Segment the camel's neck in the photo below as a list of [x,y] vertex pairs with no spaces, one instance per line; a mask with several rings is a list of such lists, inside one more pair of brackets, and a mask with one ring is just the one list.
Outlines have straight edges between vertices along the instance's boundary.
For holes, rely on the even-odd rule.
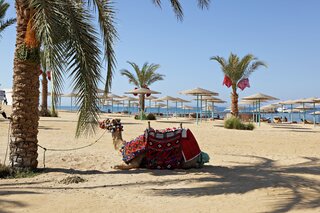
[[121,131],[114,131],[116,132],[112,133],[112,136],[114,147],[116,150],[120,150],[122,146],[124,143],[123,138],[122,140],[122,135]]

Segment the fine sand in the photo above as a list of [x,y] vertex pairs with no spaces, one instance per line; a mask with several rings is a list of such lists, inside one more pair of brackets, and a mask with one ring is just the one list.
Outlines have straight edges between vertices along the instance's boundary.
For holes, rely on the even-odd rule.
[[[253,131],[228,130],[223,128],[223,121],[203,121],[198,127],[193,120],[183,119],[162,119],[150,122],[153,128],[179,127],[179,122],[183,122],[183,126],[191,129],[199,143],[202,150],[208,153],[211,158],[210,163],[201,169],[179,170],[151,170],[141,169],[126,171],[115,170],[111,167],[121,162],[121,156],[113,148],[110,133],[106,133],[96,144],[87,148],[69,152],[46,151],[46,169],[39,175],[32,178],[16,179],[0,179],[0,212],[44,212],[48,213],[73,212],[214,212],[272,212],[276,213],[285,212],[320,212],[320,126],[294,124],[290,125],[280,125],[264,124]],[[80,147],[94,142],[104,131],[99,129],[95,136],[88,138],[75,139],[74,135],[77,120],[76,113],[60,112],[58,118],[41,118],[39,125],[39,144],[48,148],[69,148]],[[141,134],[147,126],[147,121],[136,121],[131,117],[102,114],[102,118],[113,117],[121,117],[124,127],[123,138],[129,140]],[[0,118],[0,159],[3,163],[7,142],[8,122]],[[86,182],[65,185],[59,181],[70,176],[81,176]],[[38,149],[39,168],[43,168],[43,149]]]

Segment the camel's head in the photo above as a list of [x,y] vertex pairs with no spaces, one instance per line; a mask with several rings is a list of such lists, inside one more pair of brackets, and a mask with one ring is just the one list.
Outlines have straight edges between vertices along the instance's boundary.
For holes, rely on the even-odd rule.
[[121,123],[121,120],[119,119],[107,119],[100,122],[99,123],[99,127],[103,129],[105,129],[112,133],[119,132],[123,131],[123,127]]
[[124,142],[122,138],[122,135],[123,127],[120,119],[115,119],[109,120],[111,119],[107,119],[99,123],[100,128],[105,129],[112,133],[113,142],[114,146],[115,149],[118,150],[122,147],[122,145]]

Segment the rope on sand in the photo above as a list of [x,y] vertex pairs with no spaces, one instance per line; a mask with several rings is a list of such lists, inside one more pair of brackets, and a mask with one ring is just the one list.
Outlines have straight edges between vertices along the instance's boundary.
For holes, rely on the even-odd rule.
[[[67,151],[71,151],[83,149],[91,146],[97,143],[104,135],[107,131],[106,129],[101,135],[100,137],[90,144],[84,146],[73,148],[65,149],[51,148],[47,148],[39,144],[37,144],[37,146],[44,150],[43,159],[43,163],[45,169],[45,162],[46,158],[45,157],[46,151],[62,151],[60,152]],[[7,156],[8,152],[8,149],[10,141],[10,136],[11,124],[11,120],[9,117],[8,139],[7,147],[6,149],[4,161],[4,166],[6,163]]]
[[90,144],[84,146],[73,148],[66,149],[52,148],[47,148],[43,146],[42,146],[39,144],[36,145],[44,150],[43,159],[43,164],[45,169],[45,157],[46,151],[58,151],[62,152],[66,151],[65,152],[77,150],[83,149],[91,146],[97,143],[104,135],[107,131],[107,130],[103,132],[100,137]]

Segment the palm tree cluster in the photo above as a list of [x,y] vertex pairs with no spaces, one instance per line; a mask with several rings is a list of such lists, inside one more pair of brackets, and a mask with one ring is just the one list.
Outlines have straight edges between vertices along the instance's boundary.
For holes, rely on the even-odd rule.
[[[39,115],[38,107],[39,103],[39,82],[40,48],[44,53],[46,60],[46,67],[50,67],[53,86],[51,93],[56,94],[61,93],[64,75],[72,78],[73,90],[78,93],[77,105],[79,105],[79,114],[76,135],[94,133],[98,118],[99,110],[97,100],[97,87],[102,78],[101,73],[104,60],[107,64],[107,70],[105,88],[105,93],[108,93],[111,87],[113,73],[115,68],[116,60],[114,48],[114,44],[118,37],[117,31],[115,27],[115,18],[116,12],[113,1],[107,0],[16,0],[15,4],[17,19],[16,49],[14,58],[12,124],[10,147],[10,161],[12,167],[32,169],[37,167],[37,140]],[[182,20],[183,10],[179,0],[170,0],[171,5],[178,19]],[[210,0],[197,0],[199,8],[204,8],[208,7]],[[161,7],[161,0],[151,0],[156,5]],[[95,22],[98,16],[98,28]],[[53,97],[55,102],[58,97]]]
[[1,33],[8,27],[16,22],[16,19],[15,18],[11,18],[6,20],[4,20],[4,18],[8,9],[10,5],[9,4],[4,2],[4,0],[0,0],[0,36],[1,38]]

